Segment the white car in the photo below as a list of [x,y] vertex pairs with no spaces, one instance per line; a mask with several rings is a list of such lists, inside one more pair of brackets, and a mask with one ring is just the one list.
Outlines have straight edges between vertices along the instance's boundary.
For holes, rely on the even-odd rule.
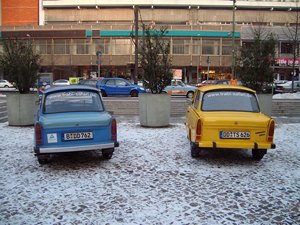
[[[277,84],[275,88],[275,93],[287,93],[292,91],[292,81],[288,81],[285,83],[281,84]],[[300,81],[294,81],[294,92],[296,92],[300,91]]]
[[0,80],[0,88],[13,88],[14,87],[13,84],[12,85],[9,81],[5,80]]
[[53,82],[53,85],[56,86],[61,86],[70,85],[70,84],[69,80],[61,79],[59,80],[57,80]]

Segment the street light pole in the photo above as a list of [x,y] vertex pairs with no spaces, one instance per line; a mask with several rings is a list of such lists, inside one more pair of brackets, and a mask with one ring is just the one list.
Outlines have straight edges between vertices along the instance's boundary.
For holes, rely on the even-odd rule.
[[134,11],[135,33],[135,61],[134,76],[133,78],[134,84],[137,84],[138,70],[138,44],[139,40],[138,35],[138,20],[139,6],[135,6]]
[[210,66],[210,56],[208,56],[207,59],[208,69],[207,76],[207,80],[209,80]]
[[234,45],[235,37],[235,9],[236,11],[235,6],[236,0],[233,0],[233,12],[232,27],[232,79],[235,79],[235,49]]
[[97,77],[101,77],[101,69],[100,71],[101,67],[100,69],[101,63],[101,57],[102,53],[99,49],[99,51],[97,51],[96,55],[97,53],[97,59],[98,73]]

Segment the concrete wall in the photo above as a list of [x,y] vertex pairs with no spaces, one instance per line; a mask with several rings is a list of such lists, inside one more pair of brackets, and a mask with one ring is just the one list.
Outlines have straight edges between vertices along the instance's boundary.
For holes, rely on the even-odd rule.
[[290,116],[300,117],[300,99],[273,99],[272,104],[272,115],[275,116],[287,116],[292,117]]
[[[140,11],[140,15],[143,21],[152,21],[171,24],[180,24],[187,25],[185,24],[195,25],[200,24],[203,22],[208,22],[212,23],[215,22],[232,23],[232,9],[204,9],[160,8],[142,8]],[[65,8],[61,9],[57,8],[47,8],[44,10],[45,14],[45,19],[46,23],[59,22],[73,22],[86,21],[113,22],[133,24],[134,18],[134,8],[80,8],[81,9],[73,8]],[[235,16],[236,23],[264,22],[269,23],[286,23],[289,19],[290,15],[295,12],[281,11],[259,10],[237,10]],[[212,26],[212,30],[218,28],[217,26]]]

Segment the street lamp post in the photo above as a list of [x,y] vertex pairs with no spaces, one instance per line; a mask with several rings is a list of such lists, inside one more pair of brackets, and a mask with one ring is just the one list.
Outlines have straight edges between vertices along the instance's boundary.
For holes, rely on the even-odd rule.
[[209,80],[210,64],[211,60],[210,62],[210,56],[208,56],[207,59],[208,70],[207,75],[207,80]]
[[234,45],[235,37],[235,9],[236,11],[235,6],[236,0],[233,0],[233,13],[232,28],[232,79],[235,79],[235,49]]
[[99,52],[98,50],[96,54],[97,56],[97,60],[98,72],[98,76],[96,77],[101,77],[101,70],[100,72],[101,67],[100,69],[101,63],[101,57],[102,53],[99,49]]

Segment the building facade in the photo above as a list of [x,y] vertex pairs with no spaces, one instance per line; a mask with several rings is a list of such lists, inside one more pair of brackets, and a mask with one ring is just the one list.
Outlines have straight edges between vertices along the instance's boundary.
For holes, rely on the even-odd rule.
[[[26,0],[22,1],[12,0],[2,0],[0,37],[4,38],[15,38],[32,41],[37,52],[42,56],[41,66],[41,72],[50,72],[54,74],[54,79],[73,77],[87,77],[97,72],[99,62],[101,76],[120,76],[132,78],[135,61],[135,49],[132,37],[135,27],[135,10],[138,10],[138,24],[151,24],[157,27],[166,26],[169,31],[166,38],[170,39],[171,47],[170,55],[174,69],[181,71],[184,82],[198,82],[208,77],[220,79],[231,78],[233,49],[237,50],[244,42],[251,42],[249,35],[249,27],[256,26],[263,26],[271,28],[280,33],[282,29],[293,25],[295,16],[299,11],[297,2],[293,0],[259,1],[244,1],[240,0],[236,2],[220,0],[214,1],[200,1],[189,0],[177,2],[167,0],[157,1],[125,1],[80,0],[76,1],[66,0]],[[278,41],[277,54],[278,64],[273,67],[283,78],[288,79],[292,70],[288,62],[292,56],[290,41],[281,35]],[[97,52],[101,52],[101,57],[97,57]]]

